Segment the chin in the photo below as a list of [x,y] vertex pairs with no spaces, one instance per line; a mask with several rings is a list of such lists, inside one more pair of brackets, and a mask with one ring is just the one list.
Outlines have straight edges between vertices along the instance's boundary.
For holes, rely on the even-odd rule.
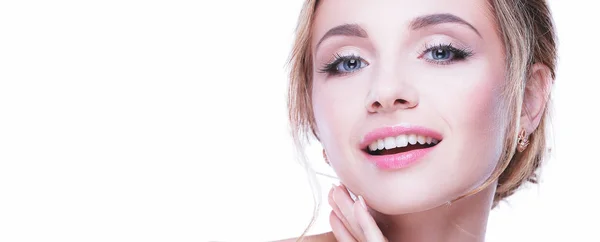
[[383,171],[376,169],[361,168],[350,172],[347,177],[341,177],[343,181],[348,181],[347,186],[356,194],[362,195],[369,207],[383,214],[392,215],[397,215],[421,212],[444,206],[449,202],[471,191],[481,185],[491,174],[491,170],[487,169],[470,170],[450,169],[442,164],[437,163],[434,165],[426,162],[403,170],[391,171]]
[[422,212],[428,210],[447,204],[447,202],[452,200],[460,195],[460,193],[439,192],[439,189],[429,189],[429,191],[417,191],[411,190],[397,189],[392,191],[386,191],[382,190],[375,192],[371,192],[364,196],[367,202],[371,208],[383,214],[394,215]]

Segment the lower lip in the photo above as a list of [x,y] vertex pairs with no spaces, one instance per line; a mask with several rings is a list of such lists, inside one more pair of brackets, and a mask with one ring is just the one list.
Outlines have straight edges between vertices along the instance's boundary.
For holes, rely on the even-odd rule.
[[405,152],[395,154],[385,155],[371,155],[367,153],[366,155],[369,161],[373,162],[378,168],[388,170],[399,169],[408,167],[418,162],[433,149],[436,146],[420,149],[413,150]]

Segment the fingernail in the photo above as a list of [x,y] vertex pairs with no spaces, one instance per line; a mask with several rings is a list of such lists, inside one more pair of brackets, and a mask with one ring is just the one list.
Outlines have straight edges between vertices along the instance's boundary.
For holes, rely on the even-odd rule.
[[336,185],[334,184],[332,184],[332,189],[330,191],[331,196],[334,201],[335,201],[335,193]]
[[357,200],[357,197],[353,192],[346,188],[346,189],[348,192],[348,193],[354,202],[355,201]]
[[366,204],[361,194],[360,196],[359,194],[358,199],[362,207],[366,210],[367,208]]

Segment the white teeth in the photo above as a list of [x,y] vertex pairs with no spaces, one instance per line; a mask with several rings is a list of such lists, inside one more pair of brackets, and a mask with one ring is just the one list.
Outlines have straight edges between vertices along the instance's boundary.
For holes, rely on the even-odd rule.
[[408,140],[409,144],[413,145],[417,143],[417,135],[413,134],[409,134],[411,135],[408,135]]
[[386,149],[389,150],[391,149],[405,147],[409,145],[422,144],[437,144],[439,141],[430,137],[420,135],[412,134],[407,135],[403,134],[395,137],[388,137],[381,139],[376,140],[368,146],[369,151],[374,151]]
[[406,135],[400,135],[398,136],[397,136],[395,140],[397,148],[398,147],[404,147],[408,145],[408,140]]
[[370,151],[374,151],[377,150],[378,146],[377,148],[377,142],[373,142],[373,143],[369,145],[369,149]]
[[425,141],[426,141],[426,137],[424,136],[418,135],[417,138],[417,142],[420,144],[426,144]]
[[385,149],[391,149],[396,148],[395,137],[386,137],[384,140],[385,145]]

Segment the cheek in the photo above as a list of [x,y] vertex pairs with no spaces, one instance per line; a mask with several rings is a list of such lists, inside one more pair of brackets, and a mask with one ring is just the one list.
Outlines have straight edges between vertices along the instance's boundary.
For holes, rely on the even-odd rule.
[[504,114],[503,109],[505,100],[502,96],[502,89],[505,79],[502,72],[491,70],[489,72],[481,73],[472,79],[480,81],[466,87],[464,95],[459,100],[464,106],[462,112],[458,111],[464,115],[457,115],[456,118],[457,125],[463,129],[471,132],[471,135],[477,136],[482,139],[493,140],[497,143],[503,140]]
[[[477,62],[436,75],[435,80],[427,80],[433,85],[428,87],[422,87],[423,90],[433,90],[426,92],[428,96],[424,100],[431,99],[436,110],[449,128],[452,135],[466,136],[481,135],[497,135],[504,125],[504,113],[502,109],[505,101],[502,96],[502,89],[505,80],[504,76],[503,65],[494,66],[493,63],[488,63],[484,61]],[[444,76],[445,78],[436,79],[440,76]]]
[[481,81],[468,86],[458,95],[457,102],[459,104],[446,110],[452,110],[452,115],[449,115],[457,128],[468,130],[481,135],[489,135],[493,134],[500,129],[502,125],[501,118],[501,113],[502,102],[500,86],[501,79],[487,76],[481,76],[476,79]]
[[353,141],[357,139],[356,135],[352,132],[365,118],[363,101],[366,94],[364,90],[368,90],[364,87],[361,87],[362,83],[356,79],[342,79],[338,80],[315,80],[312,93],[312,102],[316,125],[321,144],[326,148],[333,163],[335,163],[335,158],[341,155],[345,150],[354,145]]
[[504,136],[505,119],[503,109],[502,87],[504,83],[504,77],[502,69],[484,66],[462,74],[462,84],[451,90],[455,92],[452,99],[440,104],[442,115],[449,126],[452,138],[453,162],[459,162],[465,165],[461,171],[455,171],[465,174],[465,178],[472,175],[471,179],[475,186],[487,179],[494,169],[501,155]]

